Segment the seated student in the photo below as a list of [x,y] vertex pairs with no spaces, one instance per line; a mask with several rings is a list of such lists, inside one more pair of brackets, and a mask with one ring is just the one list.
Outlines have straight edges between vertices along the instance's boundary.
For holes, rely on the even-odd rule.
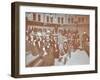
[[44,54],[45,56],[45,49],[44,51],[45,45],[45,39],[44,41],[42,37],[41,37],[40,41],[39,54],[41,58]]
[[47,45],[44,49],[45,52],[43,58],[43,66],[53,66],[54,64],[54,54],[53,50],[54,50],[52,46],[48,45],[50,44],[48,42]]
[[65,54],[68,54],[68,42],[65,41],[63,45],[63,49]]
[[64,54],[65,53],[69,52],[68,51],[68,42],[64,42],[63,45]]
[[54,56],[55,58],[59,58],[59,45],[56,43],[54,43]]

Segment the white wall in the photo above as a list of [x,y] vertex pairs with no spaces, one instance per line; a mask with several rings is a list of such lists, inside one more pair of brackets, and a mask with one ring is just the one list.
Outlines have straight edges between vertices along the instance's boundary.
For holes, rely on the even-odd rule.
[[[10,74],[11,60],[10,62],[11,56],[11,47],[10,49],[11,45],[11,2],[16,1],[14,0],[1,0],[0,3],[0,65],[1,63],[0,68],[0,80],[17,80],[11,77],[10,76],[11,72]],[[89,74],[73,75],[58,76],[48,77],[43,77],[33,78],[29,78],[17,79],[20,80],[99,80],[100,78],[100,70],[99,68],[99,73],[95,74]],[[36,2],[47,3],[64,4],[84,5],[93,6],[98,6],[98,11],[99,9],[98,14],[99,14],[98,16],[99,22],[100,20],[100,0],[15,0],[18,1],[25,1],[34,2],[32,1]],[[100,54],[98,54],[98,58],[99,58],[98,63],[98,67],[100,67]],[[100,23],[98,25],[98,36],[100,33]],[[98,37],[98,44],[100,44],[100,37]],[[100,51],[99,49],[98,53],[100,52]],[[100,46],[100,45],[98,46],[99,48]]]

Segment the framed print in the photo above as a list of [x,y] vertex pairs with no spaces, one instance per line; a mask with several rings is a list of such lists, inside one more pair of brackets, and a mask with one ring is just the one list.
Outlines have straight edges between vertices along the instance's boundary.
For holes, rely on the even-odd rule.
[[93,73],[97,73],[97,7],[95,6],[81,6],[73,5],[53,4],[34,3],[22,2],[13,2],[11,7],[12,9],[12,22],[11,33],[12,37],[11,41],[12,45],[12,50],[11,63],[12,61],[11,68],[11,76],[14,77],[18,78],[25,77],[31,77],[48,76],[63,75],[76,74]]

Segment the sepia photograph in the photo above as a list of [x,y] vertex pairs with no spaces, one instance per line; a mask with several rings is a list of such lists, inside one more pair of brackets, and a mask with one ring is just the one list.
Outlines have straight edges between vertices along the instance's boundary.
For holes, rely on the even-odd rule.
[[26,63],[26,67],[43,66],[56,66],[73,65],[82,65],[89,64],[90,60],[90,51],[89,38],[90,40],[89,31],[89,15],[84,15],[66,14],[48,13],[41,13],[27,12],[25,13],[26,21],[25,19],[26,24],[25,41],[26,48],[25,49],[25,53],[26,59],[25,57]]

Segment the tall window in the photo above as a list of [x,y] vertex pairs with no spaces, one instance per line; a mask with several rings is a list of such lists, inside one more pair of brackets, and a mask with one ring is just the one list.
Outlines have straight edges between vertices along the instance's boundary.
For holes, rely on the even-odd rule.
[[70,23],[70,16],[68,19],[68,23]]
[[79,17],[78,19],[79,23],[84,23],[84,17]]
[[33,18],[34,22],[36,19],[36,15],[37,14],[33,13]]
[[84,24],[84,17],[82,17],[82,21]]
[[58,23],[60,23],[60,17],[58,17]]
[[38,17],[38,21],[41,21],[41,15],[39,13]]
[[53,17],[49,18],[51,19],[51,23],[53,23]]
[[49,16],[47,16],[47,22],[49,22]]
[[71,23],[74,23],[74,18],[72,16],[71,21]]
[[78,20],[79,23],[81,23],[81,19],[83,18],[79,17]]
[[63,24],[64,20],[63,16],[61,19],[61,23]]

